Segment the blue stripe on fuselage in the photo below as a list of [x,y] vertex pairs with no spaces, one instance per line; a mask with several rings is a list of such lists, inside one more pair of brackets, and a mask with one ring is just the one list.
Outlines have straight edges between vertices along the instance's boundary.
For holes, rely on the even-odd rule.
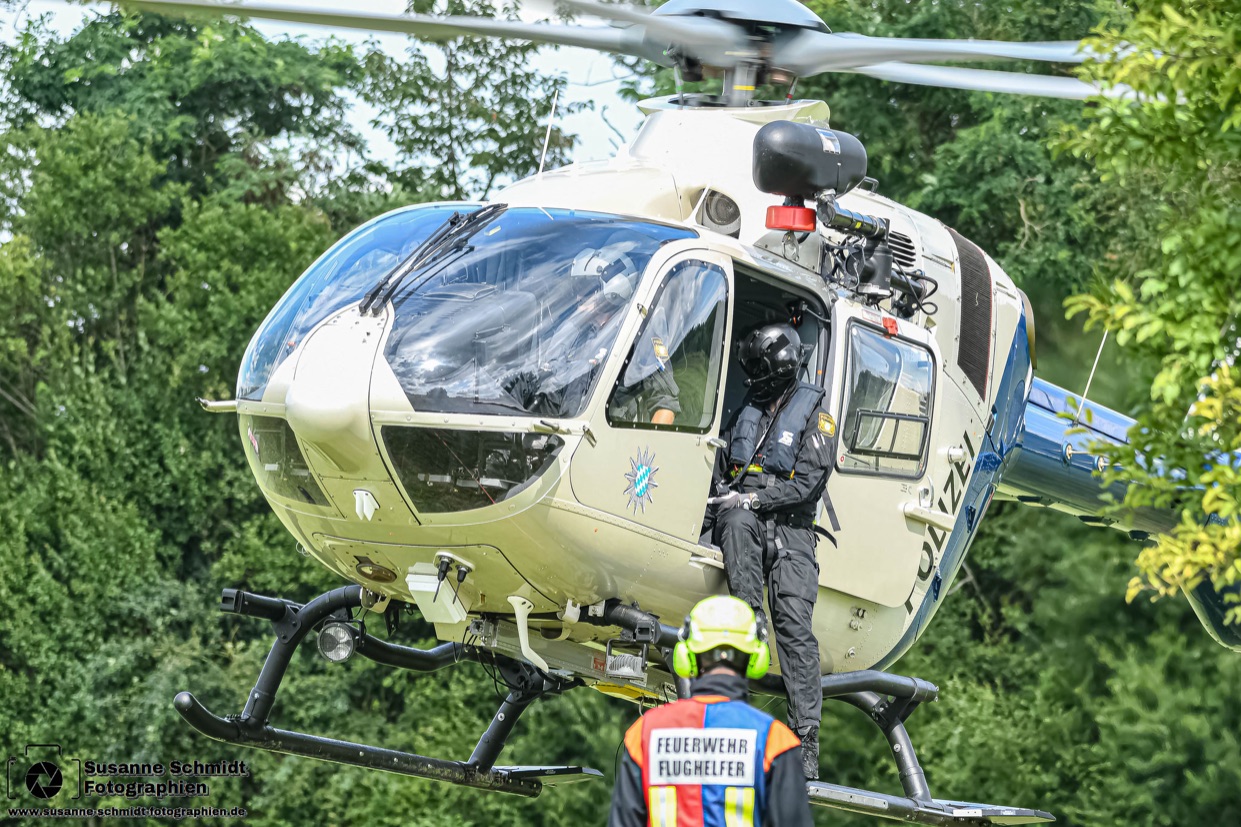
[[940,581],[930,587],[904,634],[892,649],[874,668],[887,670],[917,641],[937,610],[949,584],[954,580],[990,502],[1003,469],[1019,446],[1023,432],[1025,406],[1029,391],[1026,380],[1030,375],[1030,356],[1024,308],[1016,329],[993,409],[994,422],[991,429],[984,437],[970,475],[955,523],[941,551],[932,576]]

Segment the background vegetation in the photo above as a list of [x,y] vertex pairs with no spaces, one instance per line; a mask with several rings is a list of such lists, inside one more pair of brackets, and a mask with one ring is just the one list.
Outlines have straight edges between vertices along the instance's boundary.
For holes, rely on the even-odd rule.
[[[542,139],[509,115],[562,82],[521,71],[522,50],[454,43],[432,61],[461,71],[432,73],[428,47],[404,65],[336,43],[270,42],[240,23],[195,24],[111,12],[64,38],[33,24],[0,59],[0,471],[0,747],[57,741],[82,760],[151,761],[217,756],[250,760],[253,778],[213,784],[213,806],[245,805],[254,824],[535,825],[603,824],[610,792],[604,784],[575,786],[532,802],[259,753],[219,749],[181,724],[169,700],[188,686],[220,708],[241,701],[267,650],[264,623],[221,617],[214,609],[220,587],[233,586],[304,599],[334,584],[328,573],[304,559],[267,508],[241,459],[233,421],[201,414],[194,397],[230,398],[239,357],[263,316],[303,267],[351,226],[396,204],[484,193],[495,181],[533,171]],[[1165,96],[1134,110],[955,92],[830,76],[802,85],[801,94],[830,100],[835,124],[863,138],[884,191],[951,224],[989,250],[1037,301],[1042,376],[1082,387],[1099,338],[1063,321],[1062,300],[1078,293],[1093,319],[1124,329],[1125,302],[1147,322],[1176,317],[1181,322],[1109,350],[1093,396],[1130,411],[1183,416],[1203,376],[1227,376],[1228,350],[1193,341],[1200,312],[1215,322],[1237,318],[1237,66],[1212,56],[1236,53],[1241,23],[1221,3],[1185,0],[1172,12],[1149,0],[1107,8],[1108,38],[1163,47],[1160,62],[1113,69]],[[1241,823],[1241,660],[1211,643],[1183,601],[1125,602],[1138,545],[1050,512],[995,507],[935,627],[898,667],[940,684],[944,700],[914,717],[912,729],[937,795],[1045,808],[1082,827]],[[418,679],[358,661],[331,670],[305,646],[276,713],[284,726],[464,759],[495,708],[493,685],[473,666]],[[811,2],[834,29],[909,36],[1076,39],[1103,20],[1093,2]],[[621,734],[636,710],[584,690],[536,705],[505,752],[512,762],[587,763],[610,773]],[[829,711],[824,731],[824,776],[850,785],[899,790],[885,748],[853,711]],[[349,114],[357,96],[373,103],[403,157],[391,170],[371,158]],[[1235,395],[1230,408],[1204,412],[1236,439]],[[821,810],[819,824],[875,823]],[[552,157],[565,158],[573,139],[557,134]],[[658,75],[636,81],[645,89],[670,83]]]

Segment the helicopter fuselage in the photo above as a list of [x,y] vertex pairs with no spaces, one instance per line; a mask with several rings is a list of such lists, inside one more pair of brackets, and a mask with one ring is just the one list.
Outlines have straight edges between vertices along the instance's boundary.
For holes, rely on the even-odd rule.
[[[831,234],[770,231],[765,218],[774,198],[755,189],[749,166],[757,129],[776,119],[826,124],[827,106],[816,102],[738,109],[682,109],[672,99],[643,103],[649,119],[633,143],[611,161],[567,167],[521,181],[496,195],[497,215],[415,268],[419,244],[456,211],[473,212],[479,205],[413,207],[361,228],[323,256],[277,307],[250,344],[236,403],[245,450],[266,497],[306,554],[377,596],[417,605],[442,640],[471,640],[574,674],[610,694],[630,698],[667,695],[672,679],[654,662],[643,675],[617,676],[604,655],[611,631],[582,620],[606,601],[619,598],[676,625],[698,599],[726,591],[721,552],[701,535],[721,431],[746,394],[732,345],[756,325],[797,315],[810,350],[802,379],[824,386],[837,442],[836,461],[819,514],[819,593],[814,622],[824,673],[889,666],[915,642],[947,595],[996,491],[1018,497],[1024,489],[1000,489],[1001,475],[1017,461],[1032,382],[1029,304],[1001,268],[974,245],[933,219],[861,188],[840,197],[843,206],[889,220],[896,264],[939,285],[933,301],[897,311],[821,274],[824,246],[839,242]],[[653,380],[679,392],[673,425],[656,425],[644,406]]]

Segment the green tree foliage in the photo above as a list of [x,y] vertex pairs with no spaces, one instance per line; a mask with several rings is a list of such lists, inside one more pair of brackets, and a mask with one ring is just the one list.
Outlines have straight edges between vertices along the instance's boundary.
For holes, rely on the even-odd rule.
[[1130,483],[1123,508],[1154,505],[1179,511],[1180,525],[1141,554],[1130,596],[1150,589],[1159,596],[1193,588],[1205,578],[1221,589],[1241,581],[1241,477],[1234,457],[1241,446],[1236,359],[1241,343],[1237,320],[1241,313],[1241,108],[1241,22],[1234,3],[1196,0],[1175,6],[1153,2],[1136,2],[1133,15],[1103,30],[1091,44],[1106,59],[1086,67],[1084,74],[1108,87],[1128,86],[1132,95],[1098,102],[1085,123],[1065,131],[1063,147],[1096,165],[1103,183],[1129,194],[1131,220],[1113,243],[1117,255],[1094,291],[1074,298],[1069,307],[1112,331],[1125,349],[1159,365],[1129,444],[1109,450],[1113,465],[1107,477]]
[[[524,68],[538,47],[531,44],[472,38],[452,38],[441,44],[414,43],[403,60],[375,52],[368,56],[366,68],[365,98],[381,108],[378,122],[409,164],[387,175],[423,200],[460,200],[486,197],[498,182],[515,180],[537,172],[554,97],[565,92],[565,79],[533,72]],[[415,13],[514,17],[519,5],[511,0],[496,4],[487,0],[412,0],[408,7]],[[547,153],[548,168],[564,165],[576,139],[553,127]],[[580,110],[583,105],[560,103],[557,117]]]
[[[377,58],[341,46],[267,41],[244,23],[190,23],[116,13],[94,16],[69,37],[58,38],[37,22],[0,51],[0,119],[7,151],[0,156],[0,296],[0,609],[12,620],[0,625],[0,729],[6,754],[28,743],[60,742],[79,759],[135,761],[218,755],[218,750],[186,727],[169,704],[175,692],[191,686],[213,706],[232,707],[244,698],[270,643],[262,623],[221,619],[214,607],[219,587],[236,586],[305,600],[336,582],[302,556],[262,499],[239,453],[235,422],[202,414],[194,397],[228,398],[246,341],[294,278],[345,229],[413,198],[366,158],[345,117],[351,91],[362,89]],[[418,782],[255,753],[251,780],[212,782],[214,806],[246,805],[259,823],[461,823],[465,811],[492,825],[580,820],[593,809],[587,791],[544,808]],[[279,715],[290,726],[464,758],[494,711],[493,684],[474,666],[419,684],[374,666],[330,672],[307,650],[293,671]],[[606,733],[591,761],[608,765],[622,721],[598,697],[577,703],[549,701],[508,749],[515,760],[577,761],[587,733]],[[504,150],[535,165],[543,135],[506,132]],[[519,89],[534,88],[519,68],[505,65],[508,79]],[[502,57],[479,53],[471,58],[479,66]],[[413,628],[414,640],[426,644],[426,628]]]
[[[189,730],[170,707],[173,694],[188,687],[218,710],[240,704],[268,650],[265,624],[215,613],[217,589],[232,586],[304,600],[339,581],[301,555],[260,496],[240,453],[234,420],[203,415],[193,397],[227,397],[248,338],[295,276],[343,231],[387,208],[421,198],[478,194],[495,181],[535,169],[553,82],[517,72],[525,53],[461,42],[420,52],[411,68],[340,46],[267,41],[247,26],[104,13],[64,39],[35,25],[0,52],[0,234],[0,702],[0,744],[9,754],[28,742],[58,741],[82,760],[133,761],[222,756],[250,761],[251,779],[213,782],[212,805],[248,807],[254,824],[572,825],[605,823],[607,785],[576,785],[530,801],[280,756],[222,748]],[[998,506],[984,524],[964,576],[924,639],[898,667],[941,684],[943,701],[918,712],[910,725],[937,795],[1048,808],[1069,825],[1124,827],[1241,822],[1238,660],[1209,641],[1183,603],[1127,605],[1120,597],[1134,547],[1117,534],[1088,529],[1061,515]],[[1099,158],[1052,154],[1045,143],[1060,121],[1084,129],[1078,107],[829,77],[801,89],[832,102],[835,123],[864,137],[885,192],[940,216],[992,252],[1033,296],[1041,311],[1042,373],[1066,383],[1083,381],[1095,348],[1049,314],[1068,291],[1080,289],[1120,228],[1158,225],[1123,188],[1098,185]],[[498,703],[493,683],[474,665],[420,677],[357,661],[331,668],[304,646],[290,672],[275,714],[281,726],[464,759]],[[1096,20],[1088,3],[879,3],[814,5],[835,28],[881,34],[1037,38],[1077,37]],[[532,706],[504,754],[505,762],[583,763],[610,772],[622,732],[638,711],[592,692],[579,690]],[[828,713],[823,734],[825,778],[865,788],[900,790],[885,744],[852,710]],[[348,123],[350,89],[373,101],[404,155],[400,171],[375,164]],[[821,824],[872,825],[872,820],[820,810]],[[1134,373],[1117,369],[1100,378],[1119,397]],[[400,639],[427,646],[430,629],[414,623]],[[553,153],[568,151],[567,137],[554,136]],[[456,118],[438,115],[451,100]]]
[[351,50],[333,43],[311,50],[293,41],[269,42],[245,24],[223,20],[195,23],[154,16],[112,13],[95,17],[66,40],[40,38],[38,26],[27,30],[6,58],[6,75],[10,93],[6,119],[13,125],[60,123],[78,113],[120,112],[133,119],[135,136],[148,143],[173,180],[189,183],[197,195],[224,183],[216,162],[277,138],[294,140],[303,150],[305,164],[323,157],[316,147],[359,148],[358,139],[346,120],[347,101],[338,91],[360,68]]

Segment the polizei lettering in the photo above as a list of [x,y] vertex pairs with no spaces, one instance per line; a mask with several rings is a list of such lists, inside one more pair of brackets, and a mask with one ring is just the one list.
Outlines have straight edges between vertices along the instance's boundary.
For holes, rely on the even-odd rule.
[[[962,437],[967,453],[967,457],[953,464],[947,480],[937,499],[936,507],[941,512],[956,515],[962,504],[977,453],[967,431]],[[924,582],[932,576],[936,568],[936,563],[951,532],[938,529],[932,525],[928,525],[927,532],[928,538],[923,542],[922,554],[923,558],[918,571],[918,580]],[[914,612],[912,591],[905,605],[908,613]]]
[[677,728],[658,730],[652,733],[649,746],[650,763],[648,771],[651,785],[704,785],[753,786],[755,782],[755,768],[758,745],[758,732],[748,729],[716,728],[703,729]]

